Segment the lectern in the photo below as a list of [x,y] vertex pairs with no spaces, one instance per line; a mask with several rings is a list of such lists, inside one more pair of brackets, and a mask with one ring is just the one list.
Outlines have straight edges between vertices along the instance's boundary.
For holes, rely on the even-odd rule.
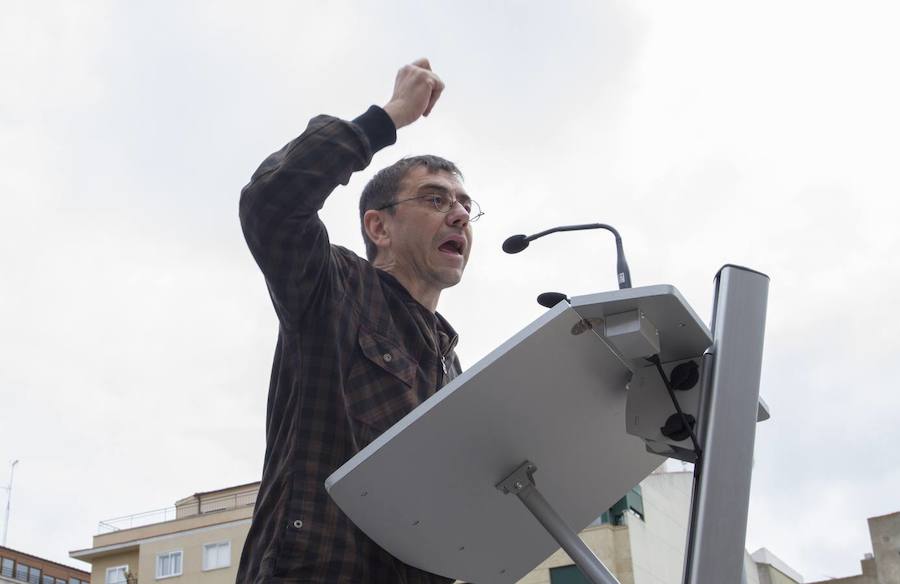
[[631,288],[572,298],[560,302],[416,408],[332,474],[325,488],[347,516],[380,546],[405,563],[427,571],[476,583],[514,583],[562,546],[592,583],[613,584],[617,580],[576,535],[668,457],[694,462],[696,471],[684,573],[684,584],[737,583],[741,578],[755,423],[768,415],[758,396],[768,284],[767,275],[729,264],[716,274],[713,318],[709,329],[674,287],[666,285]]

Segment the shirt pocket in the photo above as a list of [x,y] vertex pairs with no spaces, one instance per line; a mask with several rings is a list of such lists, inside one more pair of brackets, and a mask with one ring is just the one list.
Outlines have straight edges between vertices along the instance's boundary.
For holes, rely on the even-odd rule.
[[354,360],[346,388],[348,407],[352,417],[373,429],[377,433],[361,432],[363,441],[367,443],[373,438],[388,428],[417,406],[419,402],[415,388],[418,364],[399,344],[383,335],[361,328],[358,334],[359,353]]

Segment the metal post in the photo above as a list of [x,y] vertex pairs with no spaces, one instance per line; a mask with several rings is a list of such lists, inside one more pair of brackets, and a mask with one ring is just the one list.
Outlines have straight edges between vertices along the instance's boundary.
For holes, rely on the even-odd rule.
[[12,490],[14,470],[19,461],[15,459],[11,464],[10,477],[8,487],[6,487],[7,493],[7,501],[5,513],[4,530],[3,529],[2,546],[6,546],[9,522]]
[[620,584],[616,578],[556,512],[537,489],[532,476],[537,469],[534,464],[527,461],[496,487],[507,494],[515,494],[542,525],[569,555],[588,580],[594,584]]
[[743,577],[743,561],[755,434],[759,404],[759,390],[769,278],[765,275],[739,266],[727,265],[718,272],[712,326],[714,341],[706,362],[706,382],[701,399],[698,429],[703,454],[696,471],[683,579],[684,584],[700,584],[741,582]]

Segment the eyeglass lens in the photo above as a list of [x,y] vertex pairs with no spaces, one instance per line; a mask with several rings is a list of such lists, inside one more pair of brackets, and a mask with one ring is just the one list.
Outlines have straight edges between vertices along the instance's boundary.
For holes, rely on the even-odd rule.
[[449,193],[437,193],[429,196],[438,211],[444,213],[448,213],[457,200],[470,216],[472,220],[476,220],[481,214],[480,206],[473,200],[467,197],[455,199]]

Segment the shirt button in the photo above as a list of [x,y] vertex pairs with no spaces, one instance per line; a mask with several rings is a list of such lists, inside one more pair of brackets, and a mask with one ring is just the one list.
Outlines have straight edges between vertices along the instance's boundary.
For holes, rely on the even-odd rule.
[[384,361],[387,362],[391,362],[392,360],[392,355],[389,353],[385,353],[383,356]]
[[298,519],[293,521],[293,527],[297,529],[303,528],[302,527],[303,523],[302,520],[301,520]]

